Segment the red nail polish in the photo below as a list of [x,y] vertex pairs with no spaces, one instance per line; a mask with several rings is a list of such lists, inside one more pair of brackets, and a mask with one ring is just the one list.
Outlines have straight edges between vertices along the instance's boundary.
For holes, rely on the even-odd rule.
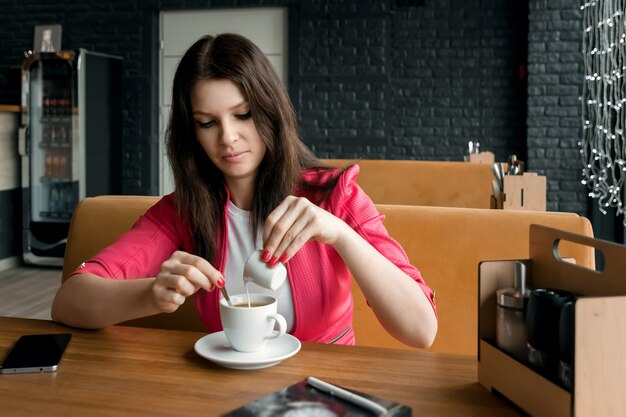
[[223,278],[220,277],[217,282],[218,287],[220,287],[221,288],[225,286],[225,282]]
[[269,260],[268,265],[268,266],[273,267],[278,263],[278,258],[274,256]]
[[288,255],[284,253],[279,259],[279,262],[283,263],[287,260],[288,256]]
[[265,250],[262,252],[261,259],[266,262],[270,259],[270,256],[269,251]]

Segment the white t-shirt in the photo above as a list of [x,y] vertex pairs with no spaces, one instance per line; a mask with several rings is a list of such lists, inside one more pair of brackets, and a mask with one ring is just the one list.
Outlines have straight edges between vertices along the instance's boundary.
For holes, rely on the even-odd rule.
[[[260,230],[256,232],[256,241],[252,242],[250,211],[243,210],[237,207],[229,199],[228,204],[228,248],[224,276],[228,293],[232,295],[246,293],[243,277],[243,271],[246,260],[255,250],[262,249],[262,234]],[[288,277],[281,286],[275,291],[261,287],[253,283],[248,284],[249,293],[260,293],[274,295],[278,300],[278,312],[285,317],[287,324],[287,333],[293,329],[294,319],[294,313],[293,300]]]

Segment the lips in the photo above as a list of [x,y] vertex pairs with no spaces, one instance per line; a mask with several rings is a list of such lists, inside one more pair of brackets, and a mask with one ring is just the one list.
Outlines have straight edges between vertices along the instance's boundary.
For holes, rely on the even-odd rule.
[[242,159],[244,154],[247,152],[238,152],[236,153],[231,153],[223,155],[222,158],[228,162],[236,162]]

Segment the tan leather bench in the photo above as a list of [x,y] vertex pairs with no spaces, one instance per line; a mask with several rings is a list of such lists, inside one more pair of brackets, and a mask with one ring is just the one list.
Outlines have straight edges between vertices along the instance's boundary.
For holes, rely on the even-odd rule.
[[[385,214],[385,225],[392,236],[403,245],[412,263],[420,269],[426,281],[436,291],[439,319],[439,331],[431,351],[465,354],[477,354],[477,287],[478,263],[482,260],[511,259],[528,259],[529,224],[536,223],[592,236],[590,221],[575,214],[550,212],[512,211],[460,208],[377,205],[378,210]],[[159,197],[103,196],[83,200],[75,211],[70,228],[63,272],[63,281],[82,262],[90,257],[131,227],[135,220],[157,201]],[[403,348],[410,349],[389,336],[377,322],[357,285],[353,284],[353,295],[355,302],[354,326],[358,345]],[[204,331],[191,302],[186,302],[176,313],[159,315],[135,320],[129,324],[141,326]],[[575,258],[577,263],[592,267],[594,263],[593,249],[573,245],[563,247],[562,256]]]
[[[357,182],[377,204],[392,204],[475,208],[491,208],[492,185],[493,176],[490,164],[455,162],[405,160],[357,160],[360,170]],[[331,166],[344,167],[355,161],[340,159],[326,159],[322,161]]]

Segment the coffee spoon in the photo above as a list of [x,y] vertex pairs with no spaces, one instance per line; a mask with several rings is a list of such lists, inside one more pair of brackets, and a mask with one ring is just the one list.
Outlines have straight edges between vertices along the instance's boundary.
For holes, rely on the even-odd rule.
[[220,290],[223,296],[226,300],[229,306],[231,306],[233,305],[230,299],[226,289],[225,286],[223,287],[221,287]]

